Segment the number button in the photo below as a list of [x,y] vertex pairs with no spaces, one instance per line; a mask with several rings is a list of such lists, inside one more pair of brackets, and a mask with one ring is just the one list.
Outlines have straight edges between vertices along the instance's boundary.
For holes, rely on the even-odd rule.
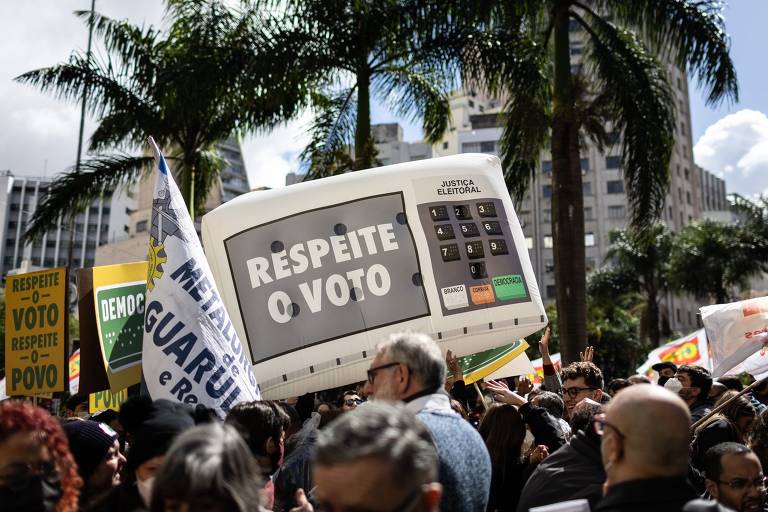
[[487,274],[486,267],[484,262],[474,262],[469,265],[471,275],[473,279],[480,279],[487,278]]
[[474,223],[460,223],[460,229],[464,238],[479,236],[480,233],[476,224]]
[[451,224],[443,224],[434,226],[437,237],[440,241],[454,239],[455,235],[453,227]]
[[477,209],[480,217],[497,217],[495,205],[493,202],[483,202],[481,203],[477,203]]
[[457,220],[467,220],[472,219],[471,211],[469,205],[454,205],[454,212]]
[[501,224],[497,221],[483,221],[483,225],[485,232],[489,235],[502,235]]
[[488,241],[489,243],[491,254],[495,256],[498,255],[504,255],[508,254],[508,250],[505,239],[493,239]]
[[460,260],[460,256],[459,249],[457,244],[450,244],[446,245],[440,246],[441,254],[443,261],[447,262],[451,261]]
[[472,242],[466,242],[465,245],[467,253],[469,259],[479,259],[484,257],[484,250],[483,246],[482,241],[476,241]]
[[443,221],[449,219],[447,207],[445,206],[434,206],[430,208],[430,215],[433,221]]

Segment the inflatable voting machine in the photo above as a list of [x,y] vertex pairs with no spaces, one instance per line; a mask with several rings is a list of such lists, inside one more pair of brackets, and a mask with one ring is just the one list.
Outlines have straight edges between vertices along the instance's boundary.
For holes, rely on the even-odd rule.
[[276,190],[252,192],[236,198],[204,216],[202,226],[204,247],[218,286],[240,339],[247,342],[257,378],[265,398],[281,398],[364,380],[377,344],[391,333],[408,329],[431,334],[444,351],[449,349],[460,356],[504,345],[541,329],[547,321],[521,228],[504,182],[498,158],[489,155],[467,154],[365,170],[298,184]]

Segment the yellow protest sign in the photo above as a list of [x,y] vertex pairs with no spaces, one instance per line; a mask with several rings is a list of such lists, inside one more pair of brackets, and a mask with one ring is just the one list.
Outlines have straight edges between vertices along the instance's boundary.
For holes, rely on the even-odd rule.
[[147,275],[147,262],[139,262],[125,264],[96,267],[92,268],[93,292],[96,324],[101,354],[110,389],[123,389],[140,382],[141,368],[144,310],[144,303]]
[[9,276],[6,280],[6,312],[5,317],[6,339],[5,347],[6,391],[9,396],[18,395],[31,396],[35,394],[65,390],[65,358],[67,339],[68,317],[66,303],[68,287],[67,267]]
[[128,398],[128,389],[122,389],[117,391],[106,390],[93,393],[89,395],[89,411],[91,414],[108,409],[119,411],[122,403]]

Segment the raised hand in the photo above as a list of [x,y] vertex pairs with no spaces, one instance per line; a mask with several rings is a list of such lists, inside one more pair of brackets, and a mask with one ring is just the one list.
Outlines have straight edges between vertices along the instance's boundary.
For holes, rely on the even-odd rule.
[[539,445],[534,448],[529,457],[529,462],[532,464],[538,464],[544,460],[545,458],[549,456],[548,448],[544,445]]
[[547,326],[538,344],[539,348],[542,358],[544,364],[551,364],[550,354],[549,349],[549,343],[551,331],[549,326]]
[[518,406],[520,406],[526,403],[522,397],[516,393],[510,390],[506,383],[502,381],[488,381],[486,384],[486,388],[493,392],[495,400],[500,402]]
[[532,382],[526,377],[522,376],[518,382],[517,393],[522,396],[526,395],[532,391],[534,387]]
[[587,346],[584,352],[579,352],[580,357],[581,362],[591,362],[593,361],[594,353],[594,347],[592,346]]

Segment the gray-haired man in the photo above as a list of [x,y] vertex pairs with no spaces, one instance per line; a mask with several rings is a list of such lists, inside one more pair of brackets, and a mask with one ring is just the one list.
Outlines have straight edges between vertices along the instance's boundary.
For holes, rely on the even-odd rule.
[[472,426],[451,409],[450,398],[442,390],[446,372],[445,360],[437,344],[427,335],[409,332],[395,334],[377,347],[377,353],[368,371],[368,379],[364,392],[376,400],[404,401],[407,409],[415,413],[430,433],[437,450],[439,461],[439,480],[445,491],[440,506],[440,511],[485,512],[488,501],[491,478],[491,467],[490,458],[482,438]]
[[[437,452],[426,429],[416,416],[401,405],[378,402],[370,404],[341,416],[319,433],[314,462],[314,499],[321,510],[344,511],[437,511],[443,487],[437,482],[438,466]],[[297,495],[298,507],[291,512],[309,512],[313,510],[302,490]]]

